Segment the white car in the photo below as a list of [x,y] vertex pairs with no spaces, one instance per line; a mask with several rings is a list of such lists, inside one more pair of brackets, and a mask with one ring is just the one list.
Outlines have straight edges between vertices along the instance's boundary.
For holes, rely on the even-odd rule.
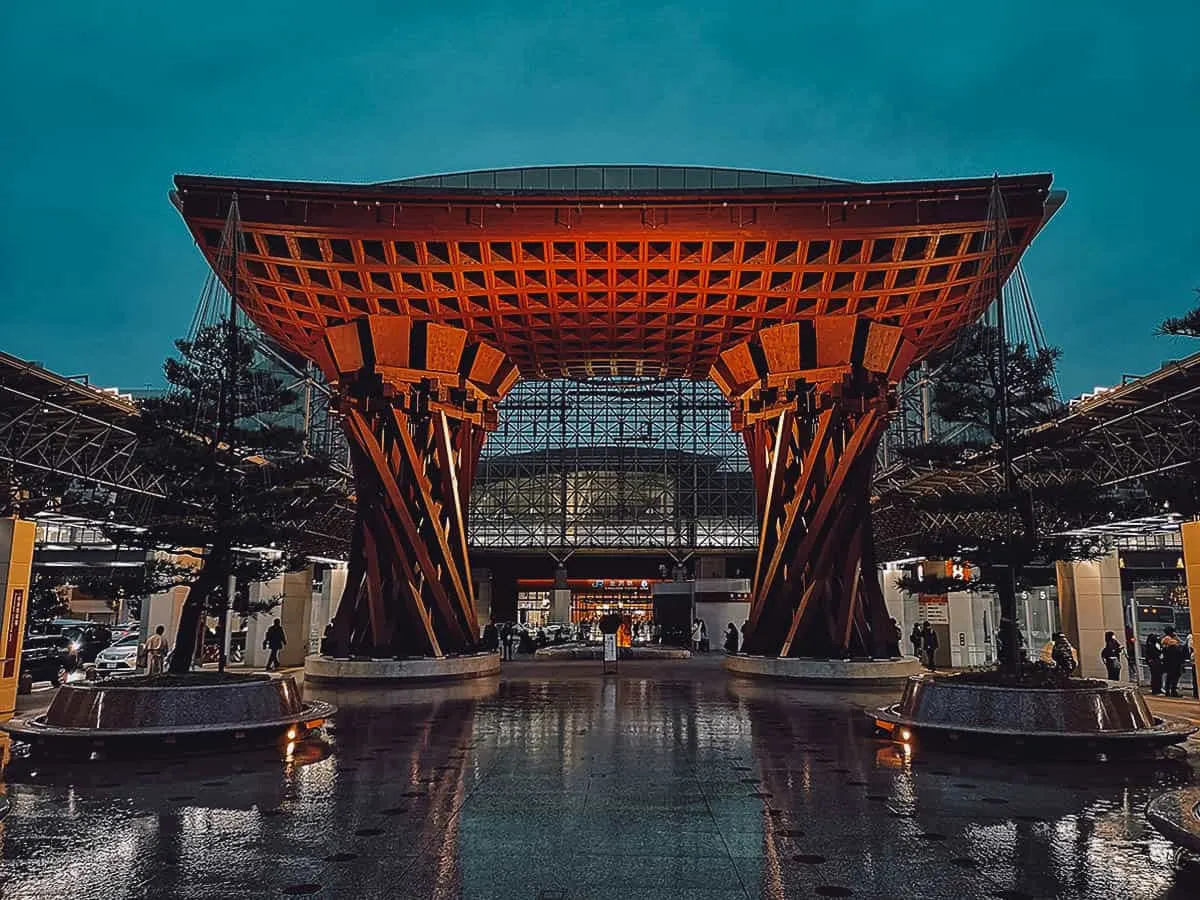
[[119,640],[102,651],[96,657],[94,665],[98,674],[110,674],[131,673],[136,671],[139,642],[138,634],[131,634]]

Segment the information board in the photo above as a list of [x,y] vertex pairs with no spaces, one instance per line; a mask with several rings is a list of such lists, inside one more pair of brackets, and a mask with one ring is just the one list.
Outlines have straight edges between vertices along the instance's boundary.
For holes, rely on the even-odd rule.
[[920,621],[928,621],[931,625],[949,624],[949,607],[947,595],[924,595],[919,595],[918,612]]
[[617,636],[614,634],[605,634],[603,637],[603,660],[606,664],[617,662]]

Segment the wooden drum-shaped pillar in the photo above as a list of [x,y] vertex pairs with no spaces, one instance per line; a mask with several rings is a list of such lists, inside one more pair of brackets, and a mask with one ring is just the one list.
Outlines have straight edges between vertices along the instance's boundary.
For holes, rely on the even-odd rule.
[[487,432],[496,429],[496,404],[519,377],[516,369],[501,351],[483,342],[471,342],[464,330],[393,315],[375,315],[327,329],[317,361],[340,393],[339,407],[351,449],[357,507],[347,584],[335,617],[328,652],[336,656],[442,656],[476,650],[480,636],[467,545],[468,503],[474,472]]
[[894,401],[894,387],[913,359],[915,348],[905,340],[900,329],[856,317],[810,320],[766,328],[748,340],[723,352],[709,374],[733,404],[733,426],[744,436],[755,484],[760,538],[744,652],[772,656],[883,656],[894,638],[876,571],[870,524],[869,496],[876,449]]

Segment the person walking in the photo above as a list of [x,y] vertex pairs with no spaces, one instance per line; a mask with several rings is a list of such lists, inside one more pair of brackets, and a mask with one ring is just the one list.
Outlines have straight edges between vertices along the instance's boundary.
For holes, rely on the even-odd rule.
[[728,625],[724,643],[724,648],[727,654],[736,654],[738,651],[738,632],[734,624],[731,621]]
[[278,670],[279,666],[278,652],[287,644],[284,631],[281,626],[280,619],[276,618],[273,623],[267,630],[264,636],[263,649],[271,649],[266,666],[266,671]]
[[334,625],[334,621],[330,619],[324,630],[320,646],[320,653],[323,655],[330,655],[331,642]]
[[701,626],[699,618],[693,620],[691,637],[692,643],[692,648],[694,652],[700,652],[701,638]]
[[1105,636],[1105,646],[1101,652],[1101,656],[1107,671],[1108,680],[1119,680],[1121,673],[1120,657],[1122,652],[1121,644],[1116,639],[1113,631],[1106,631]]
[[1162,666],[1165,679],[1165,692],[1167,696],[1179,698],[1181,696],[1178,690],[1178,685],[1186,659],[1186,649],[1183,643],[1176,634],[1174,627],[1168,626],[1160,643],[1162,654]]
[[158,625],[153,633],[147,640],[145,645],[147,660],[147,675],[160,675],[164,670],[164,661],[169,649],[168,643],[164,634],[164,625]]
[[1146,636],[1143,647],[1143,657],[1150,671],[1151,679],[1151,695],[1162,695],[1163,673],[1163,655],[1158,636],[1152,633]]
[[931,671],[935,670],[935,654],[939,644],[937,636],[934,630],[928,621],[925,621],[921,633],[921,645],[925,655],[925,664]]
[[896,619],[897,618],[891,617],[891,629],[887,649],[887,653],[889,657],[897,657],[901,656],[901,648],[903,637],[903,632]]
[[909,637],[912,648],[912,655],[919,659],[923,659],[922,642],[922,631],[919,623],[915,622]]
[[709,652],[710,648],[709,637],[705,621],[702,619],[699,620],[700,636],[701,652],[705,653]]

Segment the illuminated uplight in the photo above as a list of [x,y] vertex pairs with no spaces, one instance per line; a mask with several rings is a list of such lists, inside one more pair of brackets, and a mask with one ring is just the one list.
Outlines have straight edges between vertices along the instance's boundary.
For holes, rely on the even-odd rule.
[[289,742],[295,741],[297,734],[297,730],[294,725],[288,729],[286,736]]
[[901,741],[906,742],[910,741],[912,737],[911,731],[906,728],[901,728],[899,732],[899,736]]

